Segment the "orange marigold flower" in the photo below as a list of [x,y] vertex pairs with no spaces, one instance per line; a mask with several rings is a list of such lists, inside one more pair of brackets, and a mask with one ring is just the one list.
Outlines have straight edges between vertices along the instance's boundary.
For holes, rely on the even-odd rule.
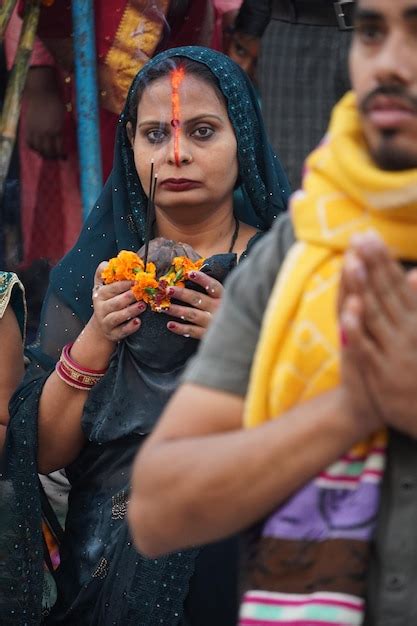
[[131,289],[135,297],[139,301],[143,301],[148,304],[151,304],[152,300],[156,293],[158,289],[158,281],[152,276],[147,273],[142,271],[137,274],[136,273],[135,282]]
[[[155,277],[156,277],[156,267],[154,263],[152,262],[147,262],[146,268],[146,272],[149,274],[150,274]],[[143,261],[142,264],[143,266]]]
[[173,258],[173,265],[177,273],[182,270],[184,276],[188,278],[188,274],[192,271],[198,271],[202,266],[205,260],[204,258],[198,259],[197,261],[193,261],[187,257],[183,256]]
[[142,260],[135,252],[123,250],[119,252],[117,257],[110,259],[107,267],[103,271],[101,275],[106,285],[116,281],[125,280],[135,280],[136,274],[144,269],[144,264]]
[[171,266],[166,274],[157,279],[156,268],[154,262],[148,262],[144,272],[144,261],[135,253],[130,251],[122,250],[117,257],[110,259],[107,267],[103,270],[101,275],[105,285],[122,280],[132,280],[134,284],[131,289],[136,299],[148,303],[153,311],[160,311],[169,307],[170,299],[166,292],[168,287],[173,286],[184,287],[190,271],[198,271],[204,263],[204,258],[194,262],[184,256],[174,258]]

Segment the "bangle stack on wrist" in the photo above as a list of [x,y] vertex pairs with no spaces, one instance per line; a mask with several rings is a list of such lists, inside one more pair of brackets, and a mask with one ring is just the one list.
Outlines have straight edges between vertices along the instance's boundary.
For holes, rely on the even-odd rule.
[[77,364],[71,357],[70,352],[73,344],[69,343],[64,346],[60,358],[55,367],[55,370],[60,379],[70,386],[77,389],[88,391],[96,384],[100,381],[107,371],[107,368],[103,370],[93,370]]

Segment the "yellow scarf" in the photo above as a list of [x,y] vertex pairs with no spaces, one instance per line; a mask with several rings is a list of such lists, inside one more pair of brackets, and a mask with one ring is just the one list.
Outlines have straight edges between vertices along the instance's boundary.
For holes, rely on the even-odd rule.
[[294,195],[292,201],[292,215],[297,241],[291,249],[275,283],[265,315],[252,369],[245,413],[245,426],[252,427],[278,416],[293,406],[337,386],[339,379],[339,344],[336,303],[343,253],[348,247],[352,235],[372,229],[379,233],[398,259],[417,260],[417,169],[398,172],[381,171],[371,160],[364,141],[354,95],[349,92],[334,109],[328,135],[322,145],[309,156],[302,190]]

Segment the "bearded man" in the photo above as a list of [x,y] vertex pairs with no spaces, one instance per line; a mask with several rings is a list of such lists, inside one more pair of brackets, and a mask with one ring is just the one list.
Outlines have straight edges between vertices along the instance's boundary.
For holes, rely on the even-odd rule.
[[302,191],[293,197],[291,216],[281,220],[231,279],[218,316],[155,432],[141,451],[134,472],[129,518],[138,548],[150,555],[207,542],[251,527],[249,558],[242,568],[244,590],[240,624],[408,626],[417,623],[417,588],[414,575],[417,565],[417,409],[417,251],[417,0],[358,0],[349,66],[353,89],[335,108],[326,139],[308,159]]

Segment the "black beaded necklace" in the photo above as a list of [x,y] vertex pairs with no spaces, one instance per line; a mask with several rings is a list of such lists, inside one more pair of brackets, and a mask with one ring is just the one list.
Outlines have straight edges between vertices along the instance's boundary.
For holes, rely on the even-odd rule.
[[239,235],[240,223],[236,216],[234,216],[235,223],[235,227],[231,240],[230,246],[228,252],[228,253],[232,253],[238,236]]

